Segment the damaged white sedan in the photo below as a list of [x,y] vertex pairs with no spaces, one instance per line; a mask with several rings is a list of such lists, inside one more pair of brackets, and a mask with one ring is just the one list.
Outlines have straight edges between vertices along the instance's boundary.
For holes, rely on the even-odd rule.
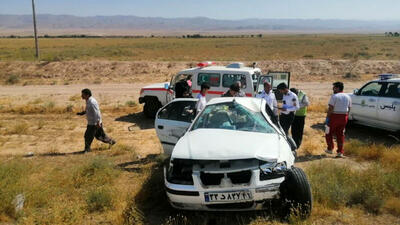
[[192,112],[197,99],[177,99],[160,109],[156,117],[155,125],[157,133],[166,154],[170,155],[169,163],[164,169],[165,186],[167,195],[172,206],[179,209],[198,210],[215,210],[230,211],[264,209],[273,206],[281,207],[287,214],[295,207],[301,210],[303,215],[309,215],[312,207],[312,197],[309,183],[303,171],[299,168],[294,167],[295,158],[293,152],[296,146],[291,139],[286,136],[262,99],[250,98],[215,98],[210,101],[202,112],[191,122],[193,118]]

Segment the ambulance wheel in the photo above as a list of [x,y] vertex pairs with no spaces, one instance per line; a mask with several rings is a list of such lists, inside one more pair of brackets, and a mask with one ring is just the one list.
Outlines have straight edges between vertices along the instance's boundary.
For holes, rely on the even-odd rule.
[[143,111],[146,117],[151,118],[155,118],[155,116],[159,108],[161,108],[161,104],[158,100],[154,99],[150,99],[146,101],[144,105]]
[[282,209],[281,213],[284,218],[289,218],[291,215],[298,216],[303,219],[304,219],[310,216],[312,207],[312,195],[310,185],[305,174],[303,170],[299,168],[294,167],[290,170],[289,170],[286,176],[280,187],[282,205]]

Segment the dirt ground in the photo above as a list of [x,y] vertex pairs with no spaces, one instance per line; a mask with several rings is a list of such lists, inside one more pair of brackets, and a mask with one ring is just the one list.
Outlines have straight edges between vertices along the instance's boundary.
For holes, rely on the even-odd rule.
[[[52,104],[56,107],[65,107],[70,104],[75,108],[69,113],[60,115],[56,114],[22,114],[4,113],[0,115],[3,130],[11,126],[17,121],[24,121],[32,129],[24,134],[15,134],[4,136],[0,150],[1,155],[23,155],[29,152],[37,153],[58,152],[71,153],[82,149],[83,141],[82,136],[85,129],[85,118],[76,116],[75,111],[83,110],[83,102],[78,95],[83,88],[89,88],[103,109],[103,115],[104,125],[107,131],[119,141],[127,144],[132,143],[140,150],[139,154],[145,155],[150,154],[159,154],[160,148],[154,129],[153,120],[146,119],[141,112],[141,106],[137,102],[140,90],[147,83],[135,83],[131,84],[97,84],[85,85],[79,84],[67,85],[0,86],[0,103],[5,107],[11,107],[35,105],[39,102]],[[305,91],[308,95],[312,104],[317,105],[326,105],[331,92],[331,82],[308,82],[296,81],[291,85]],[[306,127],[306,133],[322,132],[323,126],[324,114],[311,112],[307,118]],[[357,128],[349,134],[357,138],[373,138],[374,135],[363,134],[363,128]],[[350,92],[355,88],[359,88],[364,82],[347,82],[345,86],[345,91]],[[134,101],[135,107],[126,107],[127,102]],[[385,137],[381,137],[383,142],[387,141]],[[120,110],[119,107],[125,107],[124,110]]]
[[[54,162],[65,163],[69,160],[80,160],[84,157],[74,155],[83,150],[83,136],[86,126],[86,119],[74,114],[83,109],[84,103],[80,98],[80,91],[84,88],[91,88],[94,97],[98,100],[103,116],[103,121],[106,132],[118,142],[116,147],[111,148],[95,140],[93,146],[93,152],[88,155],[106,155],[112,157],[123,171],[118,183],[123,189],[120,195],[121,203],[110,213],[120,220],[122,212],[129,205],[124,198],[134,195],[135,199],[146,193],[152,183],[140,186],[147,175],[150,181],[160,183],[162,172],[160,168],[149,168],[149,162],[155,158],[162,150],[154,128],[154,121],[146,118],[142,112],[142,106],[137,103],[141,87],[150,84],[149,79],[145,82],[86,84],[52,85],[0,86],[0,156],[4,159],[33,154],[35,156],[27,159],[45,163]],[[355,168],[364,168],[369,165],[364,162],[358,162],[349,157],[344,159],[337,159],[324,154],[323,124],[325,115],[324,109],[332,92],[331,81],[306,81],[296,80],[290,85],[305,91],[309,97],[314,109],[310,111],[307,117],[303,144],[299,151],[297,166],[304,168],[321,162],[334,161],[339,164],[350,165]],[[346,216],[333,211],[325,212],[324,207],[320,205],[315,216],[317,223],[346,224],[352,224],[356,221],[360,224],[400,224],[399,218],[388,214],[383,214],[376,216],[365,213],[361,210],[346,208]],[[347,137],[373,143],[396,144],[395,140],[390,137],[388,132],[356,126],[347,129]],[[144,214],[146,224],[161,224],[177,212],[172,212],[165,199],[157,200],[162,202],[155,210],[148,209],[144,206],[139,206]],[[345,86],[345,92],[351,92],[355,88],[361,87],[366,81],[346,81]],[[90,216],[92,223],[110,219],[101,214],[96,217]],[[134,148],[135,154],[124,154],[126,148]],[[44,107],[48,112],[34,111],[35,107]],[[153,169],[159,171],[151,176]],[[8,111],[14,108],[16,112]],[[55,158],[51,156],[66,156]]]

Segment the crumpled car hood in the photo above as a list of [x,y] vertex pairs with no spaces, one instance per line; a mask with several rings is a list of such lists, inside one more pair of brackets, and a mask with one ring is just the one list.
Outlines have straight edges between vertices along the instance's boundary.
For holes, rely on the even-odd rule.
[[172,153],[172,158],[190,159],[199,160],[226,160],[243,159],[256,158],[265,161],[276,161],[280,155],[280,142],[278,134],[272,133],[270,134],[244,131],[240,131],[221,129],[198,129],[187,133],[178,141]]

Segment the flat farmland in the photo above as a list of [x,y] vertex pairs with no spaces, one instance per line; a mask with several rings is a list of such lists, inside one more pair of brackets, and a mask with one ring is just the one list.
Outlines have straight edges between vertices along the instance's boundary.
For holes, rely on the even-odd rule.
[[[131,61],[143,60],[158,61],[200,61],[204,60],[233,61],[286,60],[309,59],[351,59],[394,60],[400,59],[400,37],[387,37],[383,35],[326,35],[268,35],[248,37],[239,37],[230,38],[226,37],[204,38],[186,38],[168,37],[162,38],[158,37],[150,38],[40,38],[39,43],[41,55],[41,60],[48,61],[73,60],[86,60],[99,59]],[[1,38],[0,43],[0,60],[12,61],[17,60],[30,61],[34,60],[34,42],[32,38]]]

